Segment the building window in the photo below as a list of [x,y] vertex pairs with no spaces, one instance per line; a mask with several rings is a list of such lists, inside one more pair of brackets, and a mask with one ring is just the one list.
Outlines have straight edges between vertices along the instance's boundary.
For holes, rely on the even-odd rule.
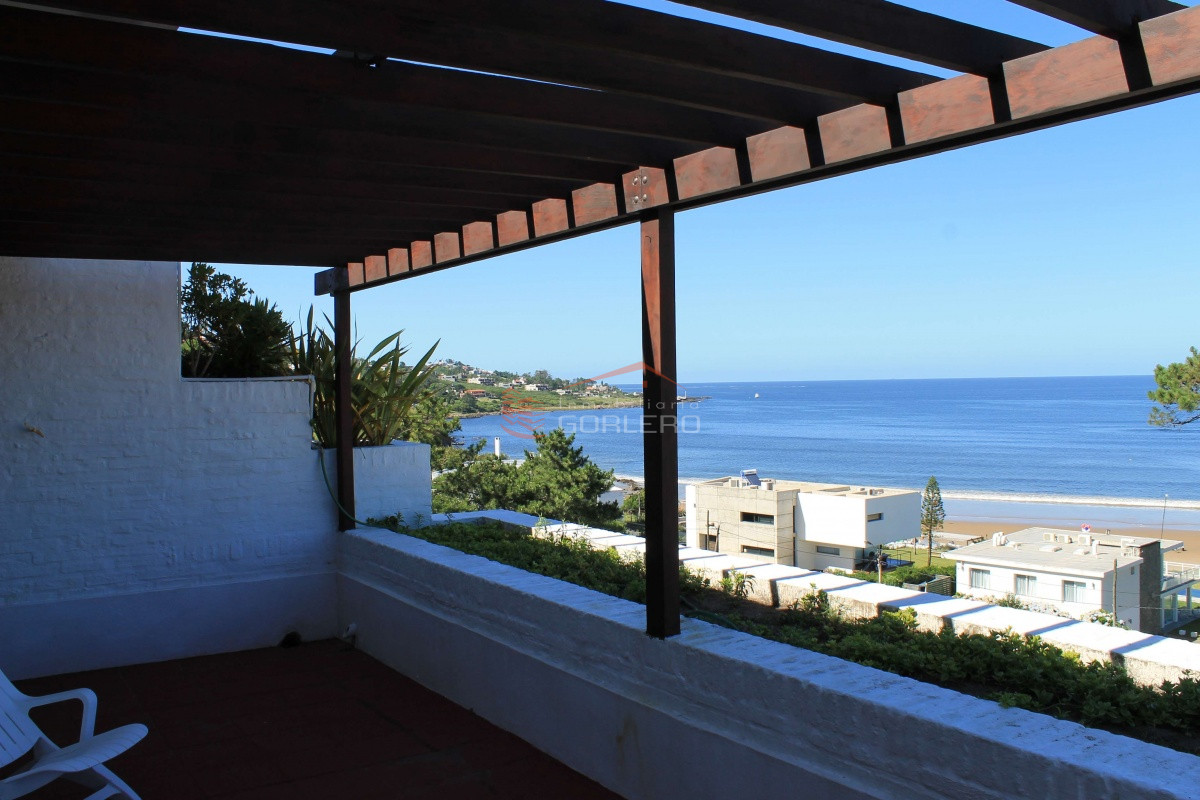
[[976,589],[991,589],[990,578],[991,575],[990,570],[978,569],[973,568],[969,570],[969,583],[971,588]]
[[883,520],[883,513],[871,513],[873,514],[868,514],[866,518],[867,522]]
[[741,550],[743,554],[748,555],[775,558],[775,552],[773,549],[746,545],[742,545]]
[[775,519],[773,515],[759,514],[751,512],[741,512],[741,521],[750,523],[774,525]]
[[836,547],[817,545],[816,550],[817,553],[828,555],[840,556],[840,549]]
[[700,548],[705,550],[716,551],[719,549],[718,542],[718,538],[719,534],[715,533],[701,533],[699,536],[699,542]]
[[1016,574],[1015,577],[1015,594],[1023,596],[1036,596],[1036,591],[1037,581],[1036,576]]
[[1063,594],[1062,598],[1064,602],[1070,602],[1081,603],[1085,601],[1083,596],[1087,585],[1083,582],[1063,580]]

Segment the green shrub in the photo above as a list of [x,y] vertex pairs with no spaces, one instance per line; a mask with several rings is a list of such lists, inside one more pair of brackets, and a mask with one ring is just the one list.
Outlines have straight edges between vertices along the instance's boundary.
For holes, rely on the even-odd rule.
[[[399,337],[404,331],[398,331],[381,340],[365,358],[357,356],[358,341],[351,344],[351,404],[353,412],[353,440],[355,446],[382,446],[404,437],[416,423],[413,418],[414,407],[430,399],[433,392],[426,387],[433,374],[433,367],[427,364],[438,344],[434,344],[414,366],[408,367],[402,360],[409,348],[400,345]],[[305,329],[292,342],[291,359],[295,374],[314,376],[314,411],[312,422],[314,439],[321,447],[332,447],[336,441],[335,392],[335,343],[326,330],[314,324],[314,310],[310,306]]]

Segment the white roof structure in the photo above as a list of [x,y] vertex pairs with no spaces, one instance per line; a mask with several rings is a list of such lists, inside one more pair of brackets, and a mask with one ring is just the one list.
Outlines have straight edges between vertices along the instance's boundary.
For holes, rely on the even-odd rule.
[[1182,547],[1181,541],[1096,534],[1082,534],[1078,531],[1033,527],[946,552],[943,557],[956,561],[998,566],[1040,568],[1049,571],[1093,577],[1100,577],[1112,570],[1114,561],[1118,568],[1141,563],[1140,547],[1159,541],[1164,552]]

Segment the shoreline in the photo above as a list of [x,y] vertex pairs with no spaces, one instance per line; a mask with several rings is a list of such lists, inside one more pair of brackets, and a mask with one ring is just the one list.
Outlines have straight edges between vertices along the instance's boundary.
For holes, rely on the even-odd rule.
[[[642,399],[637,399],[604,405],[582,405],[521,409],[517,414],[524,416],[551,413],[563,413],[575,411],[591,411],[624,408],[638,408],[642,406]],[[502,410],[481,412],[453,412],[449,416],[453,418],[464,419],[479,418],[493,416],[500,416],[506,413]]]

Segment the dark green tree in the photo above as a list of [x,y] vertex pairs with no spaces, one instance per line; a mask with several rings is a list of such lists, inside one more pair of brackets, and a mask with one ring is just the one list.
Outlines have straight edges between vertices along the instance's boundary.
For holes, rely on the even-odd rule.
[[1154,376],[1158,388],[1148,393],[1149,399],[1160,404],[1152,409],[1148,420],[1150,424],[1165,427],[1176,427],[1200,420],[1200,354],[1195,347],[1191,347],[1189,356],[1185,361],[1155,366]]
[[546,433],[535,433],[536,450],[525,452],[526,459],[519,469],[519,504],[515,510],[543,517],[587,525],[610,524],[619,514],[617,503],[600,503],[599,497],[612,487],[614,472],[597,467],[583,452],[582,446],[574,447],[575,434],[568,434],[560,428],[555,428]]
[[290,356],[291,328],[276,307],[264,299],[253,297],[253,293],[242,280],[218,272],[207,263],[192,263],[180,294],[181,308],[181,366],[184,377],[209,377],[222,378],[278,376],[291,373]]
[[442,456],[442,472],[433,481],[433,513],[443,513],[504,508],[515,510],[516,487],[518,483],[517,466],[502,458],[497,458],[494,454],[482,452],[486,442],[482,440],[464,448],[456,448]]
[[482,452],[487,443],[482,441],[446,454],[442,463],[443,472],[434,479],[433,509],[435,513],[503,508],[547,518],[588,525],[611,525],[620,513],[617,504],[600,502],[600,496],[612,487],[613,472],[600,469],[584,454],[582,447],[573,446],[574,436],[554,428],[548,433],[535,435],[536,449],[525,453],[525,461],[518,466],[501,457]]
[[939,486],[935,476],[931,476],[928,481],[923,494],[921,512],[921,529],[928,539],[927,567],[932,564],[933,550],[933,532],[943,525],[945,518],[945,512]]

